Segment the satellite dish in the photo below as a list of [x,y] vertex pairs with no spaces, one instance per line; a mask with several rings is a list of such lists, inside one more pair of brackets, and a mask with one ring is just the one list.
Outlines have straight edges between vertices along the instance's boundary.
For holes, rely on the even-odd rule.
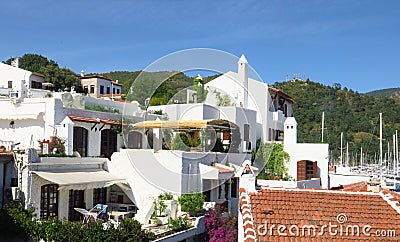
[[66,92],[61,94],[61,98],[63,105],[63,107],[66,107],[71,108],[73,103],[73,97],[70,92]]

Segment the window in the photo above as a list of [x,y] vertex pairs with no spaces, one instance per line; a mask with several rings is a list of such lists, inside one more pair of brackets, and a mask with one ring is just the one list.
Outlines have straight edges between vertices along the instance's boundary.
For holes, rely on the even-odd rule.
[[234,198],[238,198],[238,180],[239,178],[237,177],[231,178],[230,182],[231,184],[231,197]]
[[90,85],[90,91],[91,95],[93,93],[95,93],[95,85]]
[[310,180],[313,178],[317,178],[318,176],[318,168],[316,160],[315,162],[314,162],[307,160],[297,161],[297,179],[298,181],[305,180]]
[[49,185],[44,185],[41,187],[40,212],[40,217],[45,219],[58,216],[58,187],[60,187],[56,184],[47,184]]
[[74,209],[75,208],[85,208],[84,197],[84,190],[69,190],[69,201],[68,220],[71,221],[77,221],[81,220],[81,214]]
[[84,93],[86,93],[87,95],[88,91],[88,86],[84,86]]
[[104,94],[104,86],[102,85],[100,85],[100,94]]
[[117,89],[117,94],[120,94],[120,89]]
[[110,94],[110,87],[107,87],[107,94]]
[[8,81],[8,88],[12,88],[12,84],[13,82],[12,81]]
[[93,205],[100,204],[106,204],[106,199],[107,189],[105,188],[95,188],[97,189],[93,189]]
[[113,88],[113,94],[115,94],[115,88]]

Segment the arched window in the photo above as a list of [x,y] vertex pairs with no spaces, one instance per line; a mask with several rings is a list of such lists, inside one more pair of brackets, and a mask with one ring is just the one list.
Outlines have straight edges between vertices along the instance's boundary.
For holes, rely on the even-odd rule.
[[82,157],[86,157],[88,154],[87,155],[88,139],[88,130],[82,127],[74,127],[73,147],[73,151],[77,151]]
[[40,212],[40,217],[45,219],[58,216],[58,187],[60,187],[56,184],[50,184],[46,185],[43,185],[41,188]]
[[131,131],[130,133],[129,131],[128,137],[127,148],[132,149],[141,149],[142,147],[142,133],[138,131]]

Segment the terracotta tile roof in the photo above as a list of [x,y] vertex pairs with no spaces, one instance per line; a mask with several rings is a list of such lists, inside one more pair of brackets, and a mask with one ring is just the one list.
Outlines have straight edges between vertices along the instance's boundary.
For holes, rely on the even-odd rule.
[[[245,238],[250,238],[255,232],[257,241],[372,241],[376,240],[395,241],[400,241],[400,204],[398,200],[399,195],[387,190],[383,190],[378,193],[317,190],[300,190],[266,189],[248,195],[245,190],[241,187],[239,204],[241,214],[243,218],[244,234]],[[388,234],[395,232],[390,236],[378,237],[380,232]]]
[[8,151],[8,150],[4,152],[0,152],[0,156],[13,156],[13,152],[12,151]]
[[212,166],[210,167],[215,168],[219,170],[219,173],[234,173],[234,169],[228,169],[223,167],[217,166]]
[[294,100],[287,94],[281,90],[270,86],[268,86],[269,93],[270,92],[275,93],[281,96],[287,100],[288,102],[293,103],[294,103]]
[[356,182],[358,183],[347,184],[349,185],[345,185],[341,186],[344,188],[340,189],[340,190],[344,191],[357,192],[367,192],[368,190],[368,186],[367,182]]
[[43,74],[35,72],[32,72],[32,74],[33,74],[40,77],[46,78],[47,77]]
[[82,117],[72,116],[68,116],[72,121],[76,121],[92,123],[102,123],[112,125],[121,125],[121,123],[113,120],[103,120],[90,118]]

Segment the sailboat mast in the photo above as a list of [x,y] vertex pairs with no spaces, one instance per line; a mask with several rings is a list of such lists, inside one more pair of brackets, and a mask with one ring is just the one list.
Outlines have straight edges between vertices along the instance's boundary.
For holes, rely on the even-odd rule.
[[346,166],[349,166],[349,158],[348,145],[348,141],[346,144]]
[[340,161],[342,167],[343,165],[343,132],[341,132],[341,139],[340,154]]
[[395,152],[396,160],[396,175],[399,176],[398,165],[399,167],[399,159],[398,144],[398,136],[397,129],[395,134],[396,136],[396,154]]
[[324,112],[322,112],[322,128],[321,133],[322,131],[321,140],[322,144],[324,141]]
[[361,149],[360,160],[360,166],[362,169],[363,163],[363,150],[361,145]]
[[379,137],[380,143],[380,179],[381,183],[383,182],[382,169],[383,156],[382,141],[382,113],[379,113],[380,121],[380,139]]

